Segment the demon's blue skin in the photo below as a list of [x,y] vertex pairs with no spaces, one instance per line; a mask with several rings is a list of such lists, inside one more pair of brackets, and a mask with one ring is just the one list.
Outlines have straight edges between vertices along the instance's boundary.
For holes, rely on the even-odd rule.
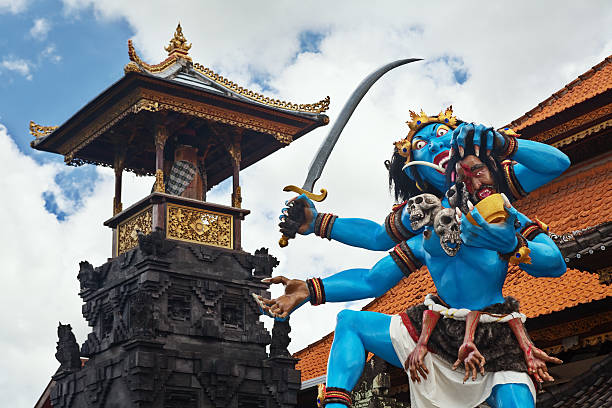
[[[514,221],[517,217],[522,225],[530,220],[513,208],[509,208],[509,218],[503,224],[487,224],[475,208],[471,213],[479,226],[473,226],[463,215],[461,227],[463,243],[456,256],[449,258],[441,248],[438,237],[431,227],[424,227],[432,231],[429,240],[420,234],[408,240],[407,244],[418,259],[427,266],[440,297],[451,307],[479,310],[493,304],[503,302],[502,289],[507,273],[508,265],[497,254],[511,252],[517,245]],[[404,366],[396,357],[389,334],[390,316],[374,312],[343,310],[338,315],[334,340],[330,353],[327,374],[327,385],[351,390],[360,376],[365,362],[366,349],[398,367]],[[370,269],[353,269],[342,271],[323,280],[327,302],[349,301],[380,296],[400,281],[404,275],[388,254]],[[561,174],[569,165],[569,159],[560,151],[550,146],[526,140],[519,140],[517,153],[512,157],[517,163],[513,169],[524,190],[530,192]],[[368,220],[338,218],[333,225],[331,238],[346,244],[372,250],[387,250],[396,245],[386,232],[384,226]],[[440,137],[435,134],[440,124],[431,124],[418,131],[413,139],[425,141],[425,146],[412,152],[412,159],[431,162],[442,151],[465,146],[465,138],[471,127],[474,131],[474,144],[479,146],[481,137],[490,130],[482,125],[464,124]],[[539,277],[559,277],[566,271],[566,265],[557,247],[547,235],[539,234],[530,244],[532,263],[519,265],[529,274]],[[534,402],[527,386],[523,384],[502,384],[495,387],[487,401],[492,407],[534,407]],[[446,191],[445,175],[425,166],[416,166],[421,178],[441,191]],[[404,207],[402,220],[406,228],[410,228],[409,215]],[[302,196],[307,201],[316,218],[316,210],[311,201]],[[329,404],[329,408],[344,407],[339,404]],[[306,234],[312,233],[312,224]],[[492,140],[489,136],[488,141],[492,148]]]

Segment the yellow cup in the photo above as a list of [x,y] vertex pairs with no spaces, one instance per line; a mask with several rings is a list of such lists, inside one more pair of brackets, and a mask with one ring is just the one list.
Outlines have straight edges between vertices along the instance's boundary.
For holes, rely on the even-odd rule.
[[[475,207],[483,218],[489,223],[499,223],[503,222],[508,218],[508,214],[505,210],[503,197],[498,193],[489,196],[479,202]],[[469,212],[465,217],[474,225],[478,225]]]

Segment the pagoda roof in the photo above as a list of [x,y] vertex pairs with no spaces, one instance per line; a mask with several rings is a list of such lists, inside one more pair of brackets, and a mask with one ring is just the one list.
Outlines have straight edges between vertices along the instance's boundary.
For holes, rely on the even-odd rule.
[[[295,104],[268,98],[239,86],[208,69],[192,62],[179,24],[168,50],[169,57],[158,65],[148,65],[136,54],[132,42],[128,40],[128,52],[131,61],[125,66],[123,77],[100,94],[59,127],[41,126],[31,121],[30,130],[36,138],[31,144],[32,148],[63,155],[67,164],[74,165],[89,163],[113,167],[115,147],[119,144],[127,145],[125,169],[140,174],[153,174],[155,170],[154,128],[156,124],[164,124],[177,129],[188,124],[190,128],[196,128],[199,138],[205,138],[214,133],[242,132],[242,157],[240,165],[242,169],[283,147],[312,130],[330,122],[324,113],[329,107],[329,97],[313,104]],[[213,163],[212,168],[208,168],[209,188],[231,175],[232,169],[227,164],[227,152],[219,144],[208,153],[207,162]]]

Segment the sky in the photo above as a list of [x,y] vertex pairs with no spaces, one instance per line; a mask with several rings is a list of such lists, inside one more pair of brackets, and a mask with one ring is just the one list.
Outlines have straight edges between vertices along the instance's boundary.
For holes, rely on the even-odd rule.
[[[499,127],[517,118],[612,53],[612,6],[606,1],[421,2],[311,1],[294,2],[212,1],[185,1],[172,5],[164,1],[76,0],[0,0],[0,173],[0,215],[3,226],[0,245],[0,288],[0,405],[32,408],[58,366],[55,356],[57,322],[70,323],[80,344],[90,330],[82,317],[77,276],[79,261],[86,260],[99,267],[111,254],[111,232],[101,224],[112,215],[113,177],[111,170],[87,165],[79,168],[64,166],[62,157],[30,149],[29,120],[44,125],[59,125],[121,77],[128,59],[127,40],[132,39],[141,58],[152,65],[166,58],[165,47],[180,20],[193,60],[249,89],[296,103],[312,103],[331,96],[329,115],[332,122],[357,84],[375,68],[398,58],[419,57],[425,61],[395,69],[376,83],[360,104],[343,132],[316,187],[329,189],[329,198],[316,206],[320,211],[383,222],[393,202],[388,190],[384,160],[391,156],[393,142],[406,136],[409,110],[422,109],[432,115],[451,104],[460,119]],[[274,273],[294,278],[323,277],[347,268],[371,266],[385,254],[352,248],[312,236],[296,238],[285,250],[278,247],[277,218],[285,200],[292,197],[281,188],[289,184],[302,184],[312,157],[331,126],[324,126],[240,173],[244,208],[252,210],[243,225],[243,247],[250,252],[265,246],[281,261]],[[369,300],[302,308],[292,314],[291,352],[298,351],[333,330],[336,313],[344,308],[361,309]],[[153,180],[125,174],[123,200],[124,208],[147,195]],[[223,182],[208,195],[211,202],[230,203],[229,184]]]

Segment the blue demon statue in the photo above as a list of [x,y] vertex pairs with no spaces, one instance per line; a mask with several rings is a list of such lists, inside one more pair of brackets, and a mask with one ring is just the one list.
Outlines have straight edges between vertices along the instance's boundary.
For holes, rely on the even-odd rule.
[[534,382],[552,381],[545,362],[559,362],[534,346],[523,327],[525,316],[519,313],[517,300],[501,296],[510,263],[537,277],[559,277],[567,269],[558,249],[546,232],[547,226],[536,219],[532,221],[512,207],[511,203],[560,175],[569,165],[568,157],[553,147],[528,140],[522,140],[509,128],[497,130],[458,120],[449,108],[435,116],[411,112],[408,136],[395,144],[393,156],[386,164],[389,171],[389,182],[401,204],[395,206],[382,225],[363,219],[348,219],[318,212],[312,202],[302,195],[288,203],[281,216],[281,231],[289,237],[312,234],[370,250],[391,250],[370,269],[349,269],[325,278],[315,278],[304,281],[277,276],[266,281],[285,285],[285,294],[275,299],[258,299],[265,313],[281,320],[308,301],[314,305],[330,302],[343,302],[380,296],[425,264],[437,289],[437,294],[428,295],[423,303],[395,316],[372,312],[345,310],[338,314],[335,335],[328,362],[327,385],[324,403],[329,408],[350,406],[350,392],[360,377],[368,351],[407,371],[410,378],[411,407],[474,407],[485,401],[492,407],[533,407],[535,403]]

